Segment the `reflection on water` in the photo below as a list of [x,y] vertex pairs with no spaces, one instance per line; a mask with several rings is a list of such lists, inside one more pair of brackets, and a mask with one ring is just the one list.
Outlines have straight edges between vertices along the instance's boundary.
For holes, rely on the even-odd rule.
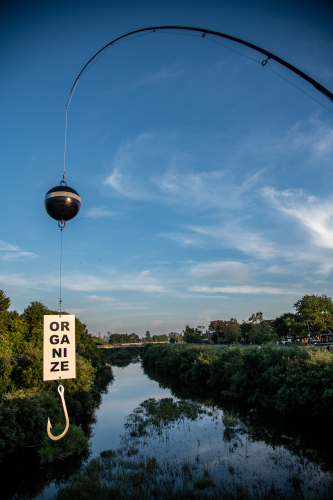
[[333,472],[333,452],[331,444],[331,436],[330,423],[309,421],[305,415],[286,415],[279,413],[273,409],[261,407],[244,403],[240,399],[221,398],[219,392],[197,384],[187,384],[176,379],[146,369],[144,370],[148,377],[158,382],[160,387],[168,387],[174,397],[199,402],[206,406],[210,407],[215,405],[227,412],[233,411],[239,414],[241,421],[246,427],[252,441],[262,441],[275,447],[285,447],[292,453],[319,464],[323,470]]
[[112,448],[116,448],[121,445],[121,436],[124,431],[124,424],[128,415],[145,399],[167,397],[170,395],[170,390],[165,388],[160,388],[158,384],[153,380],[149,379],[143,372],[139,363],[133,363],[124,367],[118,366],[114,366],[113,371],[115,378],[115,382],[110,388],[109,393],[103,396],[102,403],[99,409],[96,413],[96,423],[93,428],[92,456],[99,456],[101,451]]
[[[237,413],[226,411],[214,404],[202,405],[188,400],[183,408],[183,402],[170,398],[159,400],[148,400],[141,404],[127,419],[125,434],[122,441],[123,450],[135,450],[142,455],[155,457],[163,464],[178,464],[182,469],[186,463],[193,476],[191,483],[195,484],[197,474],[206,474],[215,485],[228,484],[234,492],[239,485],[249,491],[267,492],[273,487],[275,492],[280,491],[284,498],[295,495],[295,489],[301,499],[306,492],[309,498],[321,498],[328,493],[332,482],[332,474],[323,471],[320,465],[304,458],[298,437],[298,454],[292,453],[286,446],[267,443],[253,434],[253,427],[242,421]],[[292,440],[291,436],[283,436],[282,439]]]
[[[332,485],[333,462],[330,443],[330,432],[325,430],[325,423],[321,423],[314,429],[313,423],[307,425],[305,416],[293,417],[281,415],[269,409],[252,407],[237,400],[222,400],[220,395],[199,386],[189,386],[175,379],[163,377],[151,372],[143,372],[139,363],[121,367],[113,367],[115,381],[102,396],[102,402],[95,414],[95,421],[92,425],[91,452],[89,458],[99,455],[101,451],[109,449],[137,450],[140,455],[154,457],[163,464],[184,465],[184,461],[196,467],[198,477],[211,477],[214,482],[222,481],[235,486],[240,485],[247,486],[254,492],[274,483],[277,488],[283,489],[288,496],[297,494],[297,498],[321,498]],[[11,455],[1,467],[7,478],[4,498],[41,498],[51,498],[56,491],[55,486],[66,483],[68,478],[88,457],[69,458],[61,462],[39,466],[36,451],[27,449]]]

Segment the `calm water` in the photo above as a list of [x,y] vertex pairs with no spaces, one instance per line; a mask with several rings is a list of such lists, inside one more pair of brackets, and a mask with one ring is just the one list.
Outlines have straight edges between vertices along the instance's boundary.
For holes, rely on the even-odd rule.
[[[92,428],[91,451],[89,457],[75,457],[57,463],[39,466],[35,450],[25,450],[19,454],[12,454],[4,465],[8,484],[5,498],[48,499],[56,494],[56,485],[60,484],[86,460],[99,455],[102,450],[134,447],[142,453],[156,457],[158,461],[180,463],[187,461],[203,471],[209,472],[215,481],[224,481],[233,485],[241,484],[253,489],[273,483],[289,495],[301,491],[304,498],[319,498],[333,486],[333,462],[331,452],[331,432],[324,429],[324,422],[316,428],[306,426],[306,418],[297,419],[277,414],[272,411],[246,407],[238,402],[222,401],[218,395],[210,394],[197,388],[184,387],[179,381],[164,379],[160,377],[158,381],[150,379],[142,370],[139,362],[123,368],[113,367],[115,380],[109,387],[109,393],[102,396],[102,403],[96,413],[96,421]],[[174,422],[166,422],[158,427],[150,423],[146,426],[147,433],[140,438],[131,431],[138,413],[133,411],[144,401],[148,399],[171,398],[175,401],[185,398],[196,403],[197,412],[195,418],[181,418]],[[238,424],[228,431],[222,421],[223,414],[232,411],[239,414]],[[319,426],[324,433],[319,433]],[[138,414],[144,416],[142,410]]]

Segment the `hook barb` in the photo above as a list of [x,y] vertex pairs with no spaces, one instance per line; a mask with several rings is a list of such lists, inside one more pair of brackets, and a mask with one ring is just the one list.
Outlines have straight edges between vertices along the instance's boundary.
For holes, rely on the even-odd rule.
[[68,430],[69,426],[69,420],[66,406],[64,398],[64,387],[60,384],[58,387],[58,392],[61,398],[64,412],[66,421],[66,426],[64,431],[58,436],[53,436],[50,429],[52,428],[52,426],[50,422],[50,419],[48,417],[47,428],[47,434],[50,439],[54,441],[59,440],[63,437],[64,437]]

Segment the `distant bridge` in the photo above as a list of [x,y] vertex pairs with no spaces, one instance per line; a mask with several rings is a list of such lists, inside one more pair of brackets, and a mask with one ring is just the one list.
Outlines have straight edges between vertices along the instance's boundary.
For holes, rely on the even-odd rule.
[[98,348],[103,349],[123,348],[136,347],[142,348],[143,347],[147,345],[156,344],[168,344],[173,345],[168,342],[143,342],[141,343],[135,343],[117,344],[97,345]]

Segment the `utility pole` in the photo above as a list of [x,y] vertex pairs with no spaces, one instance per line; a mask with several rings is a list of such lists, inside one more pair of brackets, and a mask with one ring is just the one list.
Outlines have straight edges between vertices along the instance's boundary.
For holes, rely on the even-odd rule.
[[304,321],[304,326],[307,326],[308,328],[308,342],[309,340],[310,335],[309,328],[309,324],[312,325],[312,322],[310,321],[306,321],[305,323]]

